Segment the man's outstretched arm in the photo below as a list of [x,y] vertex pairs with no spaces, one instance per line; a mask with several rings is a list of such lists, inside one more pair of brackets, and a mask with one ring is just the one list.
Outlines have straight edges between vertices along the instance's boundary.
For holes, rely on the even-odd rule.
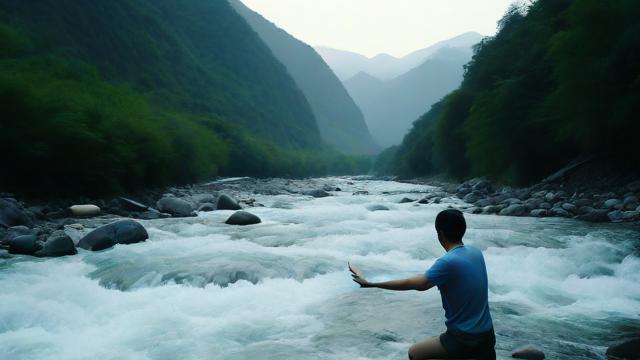
[[414,290],[421,291],[428,290],[435,285],[424,275],[420,275],[410,278],[374,283],[368,282],[358,270],[349,264],[349,269],[352,275],[354,281],[364,288],[377,288],[400,291]]

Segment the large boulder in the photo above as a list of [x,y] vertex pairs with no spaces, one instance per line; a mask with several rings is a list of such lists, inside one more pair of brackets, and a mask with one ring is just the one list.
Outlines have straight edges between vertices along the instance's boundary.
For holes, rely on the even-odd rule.
[[611,346],[606,350],[606,355],[608,359],[632,359],[630,360],[640,359],[640,337],[617,345]]
[[502,209],[499,213],[499,215],[508,216],[523,216],[527,214],[527,209],[524,205],[518,204],[514,204]]
[[69,207],[69,209],[72,215],[78,217],[90,217],[99,215],[101,211],[100,207],[90,204],[84,204],[82,205],[73,205]]
[[186,217],[197,216],[193,210],[191,203],[181,199],[173,197],[164,197],[157,202],[157,206],[160,211],[164,213],[168,213],[173,216],[182,217]]
[[97,251],[109,248],[117,244],[128,244],[137,243],[148,239],[148,234],[145,228],[139,223],[135,221],[127,219],[128,220],[120,220],[113,223],[102,226],[94,230],[82,238],[77,246],[87,250]]
[[225,222],[226,224],[233,225],[249,225],[261,223],[261,219],[257,216],[248,212],[244,211],[237,211],[229,217]]
[[472,189],[474,192],[489,193],[493,191],[492,183],[488,180],[484,179],[479,181],[472,186]]
[[512,357],[514,358],[532,360],[541,360],[545,359],[545,355],[543,351],[532,345],[528,345],[517,349],[512,352]]
[[73,241],[68,235],[61,235],[49,238],[44,244],[41,250],[35,252],[35,256],[46,257],[57,257],[69,255],[73,255],[77,254],[77,251]]
[[410,198],[405,197],[401,199],[399,203],[403,204],[407,203],[411,203],[416,201],[417,200],[413,199]]
[[464,196],[463,201],[464,201],[471,204],[474,203],[475,203],[481,199],[482,198],[482,194],[474,191]]
[[5,243],[8,247],[9,253],[14,254],[34,255],[38,251],[42,249],[42,244],[38,241],[38,237],[35,235],[23,235],[12,238],[6,240]]
[[14,226],[21,225],[32,226],[32,221],[13,198],[0,198],[0,227],[9,227]]
[[226,194],[222,193],[224,194],[220,194],[217,200],[217,207],[215,207],[219,210],[240,210],[241,208],[237,201],[230,196]]

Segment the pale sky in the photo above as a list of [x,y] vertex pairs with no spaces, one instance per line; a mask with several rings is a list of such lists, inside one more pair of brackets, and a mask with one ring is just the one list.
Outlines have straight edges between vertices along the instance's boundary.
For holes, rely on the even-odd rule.
[[447,39],[468,31],[474,31],[486,35],[493,35],[496,31],[496,23],[514,0],[242,0],[243,3],[297,38],[313,46],[324,46],[356,52],[370,57],[384,52],[398,57],[403,56],[412,51],[426,47],[436,42]]

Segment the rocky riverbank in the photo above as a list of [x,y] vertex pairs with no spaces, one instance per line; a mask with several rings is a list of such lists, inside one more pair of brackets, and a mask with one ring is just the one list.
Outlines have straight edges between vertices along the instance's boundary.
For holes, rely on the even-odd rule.
[[260,223],[261,219],[248,211],[252,207],[262,206],[251,195],[256,194],[274,195],[283,194],[300,194],[315,197],[331,196],[329,191],[341,190],[326,182],[315,179],[304,180],[235,178],[228,178],[203,184],[152,190],[130,195],[104,199],[71,199],[42,201],[17,199],[13,194],[0,193],[0,246],[7,249],[9,253],[47,257],[74,255],[77,247],[95,251],[106,249],[116,244],[129,244],[147,240],[148,236],[144,228],[133,219],[150,220],[173,217],[195,217],[199,211],[236,210],[225,222],[229,225],[248,225]]
[[442,190],[431,193],[419,202],[426,203],[438,203],[445,197],[456,197],[464,202],[459,208],[469,213],[511,216],[556,217],[573,218],[584,221],[597,223],[612,222],[640,222],[640,181],[637,176],[631,175],[624,176],[608,174],[608,169],[600,164],[592,164],[589,160],[571,164],[538,183],[531,186],[519,188],[499,185],[486,178],[478,178],[459,183],[447,183],[419,180],[412,181],[436,186]]

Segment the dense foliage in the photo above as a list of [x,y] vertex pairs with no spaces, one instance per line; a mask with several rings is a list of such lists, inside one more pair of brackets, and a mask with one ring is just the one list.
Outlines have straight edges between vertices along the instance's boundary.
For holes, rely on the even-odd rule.
[[[145,31],[154,31],[153,23],[156,10],[145,1],[113,2],[115,9],[124,6],[146,9],[148,16],[139,28],[129,28],[130,33],[97,33],[92,24],[107,19],[114,25],[130,23],[101,2],[60,1],[53,4],[45,0],[20,3],[2,0],[0,29],[0,151],[3,155],[3,169],[0,175],[0,189],[43,195],[83,194],[94,195],[133,190],[141,187],[191,182],[217,175],[289,176],[360,173],[369,169],[369,159],[343,156],[323,147],[308,105],[282,67],[271,55],[250,29],[228,34],[258,51],[246,61],[257,63],[230,67],[233,62],[242,63],[241,55],[226,49],[208,49],[197,62],[193,52],[180,52],[180,46],[162,53],[162,35],[148,37],[150,44],[132,44],[132,58],[116,58],[128,53],[116,48],[134,40]],[[28,3],[35,12],[55,9],[48,18],[19,12]],[[86,10],[81,19],[74,19],[74,4]],[[226,60],[227,65],[202,69],[205,56],[209,65]],[[171,1],[157,1],[154,6],[167,6]],[[99,17],[97,10],[103,10],[111,16]],[[63,22],[55,16],[66,17],[65,10],[71,13]],[[229,8],[240,24],[247,25]],[[21,17],[8,17],[8,13],[26,15]],[[91,40],[97,43],[90,46],[81,42]],[[78,26],[77,33],[71,34],[72,25]],[[261,79],[255,72],[266,72]],[[224,2],[205,2],[217,6]],[[142,56],[147,51],[161,51]]]
[[633,0],[606,2],[594,0],[538,0],[525,9],[513,6],[500,23],[496,37],[486,39],[476,47],[473,59],[466,67],[464,80],[460,88],[447,96],[416,122],[397,151],[392,171],[404,176],[425,175],[443,171],[459,178],[488,174],[505,182],[525,183],[537,180],[574,158],[586,155],[596,155],[620,162],[628,168],[640,165],[640,155],[635,149],[640,127],[640,45],[640,3]]

